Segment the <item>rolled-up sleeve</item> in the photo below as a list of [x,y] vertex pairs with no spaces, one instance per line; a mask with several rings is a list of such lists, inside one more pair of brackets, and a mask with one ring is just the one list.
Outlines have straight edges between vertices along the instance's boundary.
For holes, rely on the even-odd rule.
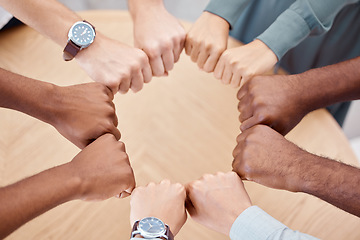
[[235,221],[232,226],[230,232],[230,236],[231,240],[239,240],[243,239],[252,240],[280,240],[284,239],[289,240],[317,240],[317,238],[311,236],[297,231],[293,231],[283,224],[272,217],[260,208],[256,206],[251,206],[241,213]]
[[318,35],[328,31],[331,27],[333,21],[338,12],[345,6],[352,3],[358,2],[358,0],[297,0],[286,10],[260,35],[256,38],[263,42],[277,55],[278,59],[282,58],[288,50],[296,46],[308,36],[311,35]]

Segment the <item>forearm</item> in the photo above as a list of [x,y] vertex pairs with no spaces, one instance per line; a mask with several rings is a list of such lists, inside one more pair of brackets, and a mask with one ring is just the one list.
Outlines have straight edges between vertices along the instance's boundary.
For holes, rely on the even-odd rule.
[[52,84],[32,79],[0,69],[0,107],[8,108],[19,111],[34,117],[45,122],[50,123],[52,122],[53,115],[56,104],[53,104],[53,100],[56,96],[55,91],[56,86]]
[[304,73],[297,75],[299,88],[302,89],[301,101],[306,105],[309,111],[324,107],[339,102],[360,99],[360,57],[333,65],[321,68],[310,70]]
[[331,28],[333,20],[337,14],[345,5],[356,2],[358,0],[297,0],[286,10],[260,35],[257,38],[266,44],[277,56],[278,60],[282,58],[288,50],[296,46],[305,39],[308,35],[317,35],[322,34]]
[[226,20],[229,24],[231,29],[233,27],[240,16],[243,12],[246,7],[247,7],[250,0],[225,0],[227,1],[221,0],[211,0],[210,2],[205,9],[205,11],[212,13],[221,17]]
[[298,184],[300,191],[313,195],[325,201],[350,213],[360,217],[360,169],[332,160],[308,153],[301,158],[299,158],[300,162],[297,163],[298,168],[296,172]]
[[63,165],[61,166],[50,169],[6,187],[0,188],[0,238],[2,239],[30,220],[55,207],[61,204],[74,199],[78,197],[79,180],[70,175],[71,171],[67,165]]
[[241,213],[235,221],[232,226],[230,232],[230,236],[231,240],[237,240],[244,239],[251,240],[264,239],[279,240],[283,239],[300,240],[313,240],[318,239],[311,236],[297,231],[293,231],[283,224],[272,217],[257,206],[251,206]]
[[74,23],[83,19],[72,11],[60,3],[55,0],[34,0],[30,1],[24,0],[11,1],[5,0],[0,0],[0,5],[19,19],[42,34],[50,38],[62,47],[65,47],[67,40],[67,35],[69,30]]
[[128,0],[128,5],[129,11],[133,19],[135,19],[138,13],[139,15],[141,11],[141,14],[148,12],[153,8],[162,7],[160,8],[165,8],[163,2],[163,0]]

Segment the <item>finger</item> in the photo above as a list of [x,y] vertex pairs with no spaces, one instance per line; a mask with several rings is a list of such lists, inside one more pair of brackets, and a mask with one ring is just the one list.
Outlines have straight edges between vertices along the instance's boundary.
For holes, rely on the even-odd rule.
[[236,140],[238,144],[243,142],[246,136],[246,133],[243,132],[241,133],[237,136]]
[[240,89],[237,94],[237,96],[238,100],[239,100],[241,101],[244,96],[248,93],[248,84],[244,84]]
[[199,44],[196,44],[196,45],[192,47],[191,56],[190,54],[191,59],[193,62],[197,62],[198,57],[200,53],[200,49]]
[[223,74],[225,67],[225,62],[223,58],[221,56],[218,62],[215,67],[214,74],[215,78],[220,79],[218,80],[222,79]]
[[165,72],[164,65],[161,56],[158,57],[150,59],[150,63],[152,71],[153,76],[163,76]]
[[114,135],[117,141],[121,138],[121,134],[118,128],[114,126],[110,131],[110,133]]
[[190,55],[192,51],[192,43],[190,39],[188,38],[190,37],[186,37],[185,41],[185,45],[184,46],[186,55],[190,56]]
[[104,88],[104,93],[108,96],[110,100],[113,100],[114,99],[114,95],[111,89],[112,88],[107,87],[109,86],[102,85],[104,86],[103,90]]
[[240,72],[238,71],[235,72],[234,71],[231,79],[231,86],[235,88],[237,88],[241,85],[240,84],[242,77]]
[[203,69],[203,67],[209,56],[210,56],[209,53],[203,50],[202,52],[201,50],[197,60],[197,64],[200,69]]
[[219,54],[214,54],[212,53],[207,59],[203,67],[203,70],[207,72],[213,72],[221,55]]
[[162,59],[165,71],[168,72],[172,70],[174,66],[174,58],[173,51],[171,50],[167,50],[169,51],[165,51],[162,56]]
[[144,81],[142,72],[139,68],[134,74],[133,72],[130,86],[130,89],[135,93],[139,91],[143,88]]
[[112,118],[113,123],[116,128],[118,125],[118,118],[115,112],[114,111]]
[[253,116],[253,108],[251,107],[251,103],[247,101],[243,101],[242,100],[241,105],[239,108],[240,112],[239,121],[242,122],[243,122]]
[[233,74],[232,71],[231,67],[228,65],[226,65],[222,76],[221,81],[224,84],[229,84],[231,80]]
[[142,69],[143,79],[144,83],[149,83],[151,81],[152,77],[152,71],[151,66],[148,60],[144,65]]
[[183,37],[180,41],[179,43],[175,43],[174,46],[173,52],[174,56],[174,61],[175,63],[178,62],[179,59],[183,48],[184,48],[184,44],[185,40],[184,40],[185,38]]
[[128,78],[126,78],[122,80],[119,86],[119,93],[120,93],[124,94],[128,92],[130,88],[130,79]]
[[258,124],[261,124],[262,122],[260,118],[256,117],[252,117],[248,119],[243,122],[242,123],[240,127],[241,131],[244,131]]

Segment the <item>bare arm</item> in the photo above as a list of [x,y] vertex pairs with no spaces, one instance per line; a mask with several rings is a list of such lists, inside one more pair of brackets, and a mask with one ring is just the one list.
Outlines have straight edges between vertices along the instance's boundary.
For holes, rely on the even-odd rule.
[[234,171],[237,172],[242,179],[250,180],[269,187],[297,192],[303,192],[311,194],[324,200],[346,211],[355,215],[360,216],[360,169],[332,160],[314,155],[303,150],[287,140],[281,135],[269,127],[262,125],[257,125],[245,131],[238,136],[237,140],[238,144],[234,150],[233,155],[234,156],[233,167]]
[[[80,65],[93,80],[104,84],[110,88],[114,94],[118,91],[125,93],[130,89],[136,92],[142,89],[144,83],[150,82],[151,78],[151,69],[146,54],[142,51],[108,38],[99,32],[97,32],[94,42],[89,47],[84,49],[77,54],[75,58]],[[84,20],[80,16],[55,0],[43,1],[39,0],[29,1],[24,0],[12,1],[0,0],[0,5],[10,12],[19,19],[42,34],[50,38],[63,48],[66,47],[68,31],[75,22]]]
[[27,114],[52,125],[65,137],[80,148],[83,148],[95,139],[106,133],[112,133],[119,140],[121,135],[117,128],[118,120],[115,111],[115,107],[113,103],[113,94],[107,87],[99,83],[92,83],[77,85],[66,87],[61,87],[48,83],[32,79],[0,69],[0,107],[16,110]]
[[185,36],[185,31],[178,20],[167,11],[163,3],[163,0],[128,0],[129,10],[134,23],[134,42],[135,46],[143,50],[148,55],[153,75],[156,76],[166,76],[169,71],[173,69],[174,65],[179,59],[184,46]]
[[301,74],[284,76],[280,75],[268,76],[259,76],[252,79],[243,86],[238,93],[240,117],[242,123],[241,128],[243,131],[257,124],[263,124],[268,125],[283,135],[287,134],[293,127],[297,125],[304,116],[309,112],[318,108],[325,107],[337,102],[360,99],[360,57],[354,59],[326,67],[310,70]]
[[0,238],[4,238],[25,223],[47,211],[61,204],[75,199],[90,200],[104,200],[114,196],[126,197],[130,194],[135,186],[135,181],[128,157],[125,151],[125,147],[123,143],[116,140],[113,135],[107,134],[99,138],[87,147],[74,158],[71,162],[48,170],[9,186],[0,188]]

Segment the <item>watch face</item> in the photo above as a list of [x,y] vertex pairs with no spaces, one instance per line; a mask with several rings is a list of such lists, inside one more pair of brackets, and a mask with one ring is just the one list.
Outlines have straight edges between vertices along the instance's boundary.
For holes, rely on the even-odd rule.
[[163,235],[166,231],[164,223],[159,219],[154,217],[148,217],[143,219],[139,222],[138,229],[141,233],[142,236],[147,237],[158,237]]
[[69,38],[77,45],[81,47],[86,47],[90,45],[93,41],[95,36],[95,32],[93,28],[92,28],[90,24],[83,22],[76,22],[70,30],[69,34]]

